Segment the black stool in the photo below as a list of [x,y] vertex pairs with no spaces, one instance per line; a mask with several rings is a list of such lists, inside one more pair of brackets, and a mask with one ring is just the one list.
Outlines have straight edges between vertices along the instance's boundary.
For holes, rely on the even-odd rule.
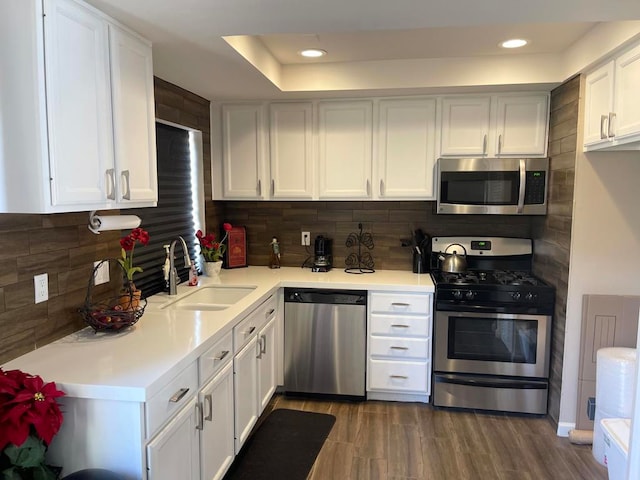
[[63,478],[62,480],[123,480],[123,477],[111,471],[103,469],[86,469],[77,471]]

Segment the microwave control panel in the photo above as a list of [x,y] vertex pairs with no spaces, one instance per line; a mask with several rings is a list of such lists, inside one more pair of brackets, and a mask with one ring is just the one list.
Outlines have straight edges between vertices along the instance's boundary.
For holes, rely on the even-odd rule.
[[526,171],[525,204],[545,204],[546,171],[544,171]]

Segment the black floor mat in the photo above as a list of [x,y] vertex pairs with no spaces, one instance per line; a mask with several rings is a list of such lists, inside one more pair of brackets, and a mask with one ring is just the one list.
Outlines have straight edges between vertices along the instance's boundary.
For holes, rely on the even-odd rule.
[[296,480],[306,480],[315,460],[335,422],[335,417],[331,415],[285,409],[275,409],[248,440],[225,476],[223,480],[275,480],[279,479]]

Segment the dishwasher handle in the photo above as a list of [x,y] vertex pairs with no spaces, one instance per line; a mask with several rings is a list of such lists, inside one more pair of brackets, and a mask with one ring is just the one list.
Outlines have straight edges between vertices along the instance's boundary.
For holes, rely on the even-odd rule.
[[286,303],[304,303],[327,304],[356,305],[361,305],[366,306],[367,302],[367,292],[358,290],[343,290],[321,289],[305,289],[285,288],[285,293],[284,297]]

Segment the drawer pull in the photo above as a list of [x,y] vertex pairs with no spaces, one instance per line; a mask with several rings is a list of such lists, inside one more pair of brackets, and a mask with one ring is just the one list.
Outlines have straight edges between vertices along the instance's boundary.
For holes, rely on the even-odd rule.
[[220,361],[224,359],[230,352],[227,350],[220,352],[220,355],[213,358],[214,361]]
[[396,379],[408,379],[408,376],[402,375],[390,375],[391,378]]
[[254,325],[247,330],[242,333],[246,336],[251,334],[255,331],[256,327]]
[[396,346],[391,346],[390,348],[394,350],[403,350],[405,351],[410,349],[408,347]]
[[203,421],[202,411],[202,407],[200,403],[198,401],[195,405],[196,423],[196,429],[199,430],[203,430],[204,426]]
[[205,405],[207,405],[207,414],[204,418],[204,420],[208,421],[212,421],[212,394],[208,394],[204,396]]
[[172,395],[169,400],[172,403],[177,403],[189,392],[189,388],[180,388],[177,392]]
[[407,308],[411,305],[409,303],[399,302],[394,302],[390,304],[395,307],[400,307]]
[[396,328],[410,328],[410,326],[409,325],[401,324],[392,324],[391,327]]
[[275,309],[271,308],[273,309],[271,309],[267,312],[265,313],[265,317],[267,318],[275,312]]

